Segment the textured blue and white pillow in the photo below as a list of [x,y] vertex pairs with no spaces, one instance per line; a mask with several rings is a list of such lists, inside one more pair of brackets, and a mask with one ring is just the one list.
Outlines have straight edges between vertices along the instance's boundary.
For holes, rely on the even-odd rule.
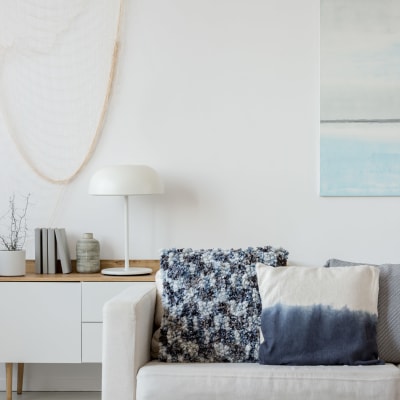
[[340,267],[336,268],[308,267],[296,267],[274,268],[258,263],[256,269],[262,304],[261,326],[262,334],[259,358],[260,364],[311,365],[359,365],[379,363],[376,339],[377,307],[379,284],[379,270],[371,266]]
[[258,360],[261,301],[259,296],[255,266],[256,262],[262,262],[271,265],[286,265],[288,254],[286,250],[268,246],[244,249],[212,249],[202,250],[182,249],[167,249],[162,252],[160,262],[163,314],[160,330],[159,360],[169,362],[254,362]]

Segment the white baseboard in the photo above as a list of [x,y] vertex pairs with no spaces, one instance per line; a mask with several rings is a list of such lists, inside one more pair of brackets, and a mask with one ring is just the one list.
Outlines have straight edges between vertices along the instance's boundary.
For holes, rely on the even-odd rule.
[[[25,364],[23,390],[28,391],[101,391],[101,364]],[[0,391],[6,390],[5,364],[0,364]],[[13,372],[13,390],[16,390],[17,370],[15,364]]]

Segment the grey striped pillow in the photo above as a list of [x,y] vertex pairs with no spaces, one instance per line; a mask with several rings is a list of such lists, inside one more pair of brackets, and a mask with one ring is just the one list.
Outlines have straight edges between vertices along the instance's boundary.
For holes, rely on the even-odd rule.
[[[379,357],[386,362],[395,363],[400,363],[400,264],[386,264],[378,265],[370,264],[378,267],[380,272],[379,283],[378,310],[377,339]],[[337,259],[331,259],[326,262],[325,267],[352,266],[366,264],[360,263],[349,262]]]

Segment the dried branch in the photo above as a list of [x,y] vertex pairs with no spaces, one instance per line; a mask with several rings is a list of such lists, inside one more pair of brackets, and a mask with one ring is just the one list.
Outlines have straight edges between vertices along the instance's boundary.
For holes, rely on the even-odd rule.
[[21,250],[25,243],[28,229],[27,222],[27,212],[29,205],[30,193],[25,198],[25,202],[23,208],[19,209],[16,207],[15,198],[15,193],[9,199],[9,209],[7,213],[0,219],[3,220],[8,218],[8,229],[7,227],[8,234],[0,234],[0,244],[7,250],[12,251]]

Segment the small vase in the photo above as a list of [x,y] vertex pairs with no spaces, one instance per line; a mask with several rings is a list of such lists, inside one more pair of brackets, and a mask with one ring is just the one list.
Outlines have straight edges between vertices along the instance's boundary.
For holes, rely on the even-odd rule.
[[77,272],[82,273],[95,273],[100,271],[100,246],[98,241],[93,238],[93,233],[84,233],[81,239],[78,240],[76,246],[76,257],[77,261],[76,266]]
[[17,250],[13,251],[7,250],[0,250],[0,276],[21,276],[25,275],[26,271],[26,263],[25,250]]

